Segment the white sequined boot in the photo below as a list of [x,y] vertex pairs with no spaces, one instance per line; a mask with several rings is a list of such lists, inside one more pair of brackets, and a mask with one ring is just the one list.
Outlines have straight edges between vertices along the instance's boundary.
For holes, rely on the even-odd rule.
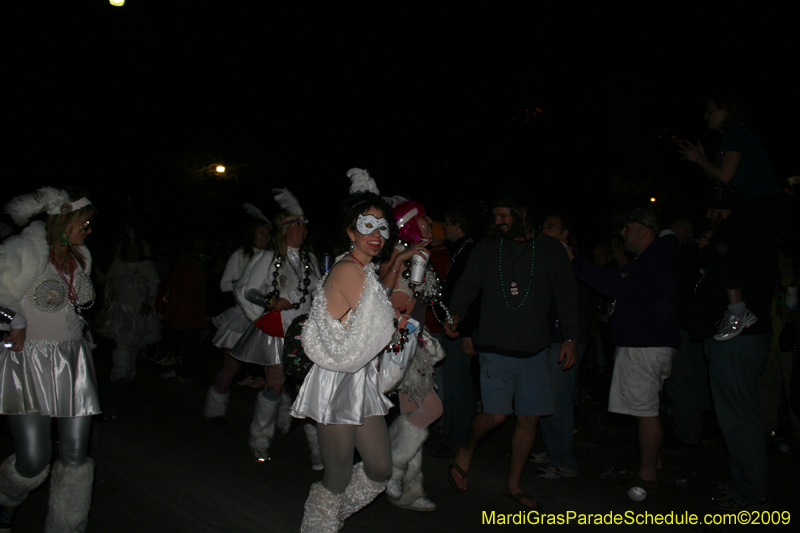
[[337,533],[341,528],[342,523],[339,518],[341,506],[345,497],[345,493],[335,495],[322,486],[322,482],[314,482],[311,487],[308,498],[305,503],[303,519],[301,527],[301,533]]
[[351,516],[373,501],[386,487],[386,482],[377,482],[373,481],[367,477],[364,471],[363,462],[358,462],[353,468],[351,479],[344,493],[344,498],[339,513],[339,518],[342,523]]

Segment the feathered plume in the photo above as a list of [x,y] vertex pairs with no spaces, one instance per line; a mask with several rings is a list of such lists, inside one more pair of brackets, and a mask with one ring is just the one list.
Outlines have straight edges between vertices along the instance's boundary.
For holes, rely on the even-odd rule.
[[267,225],[271,226],[270,222],[262,212],[257,207],[253,205],[248,203],[241,204],[247,215],[258,220],[264,221]]
[[295,196],[290,193],[288,189],[273,188],[272,191],[275,195],[274,197],[276,201],[282,209],[294,215],[303,215],[304,212]]
[[403,203],[404,203],[410,200],[406,198],[398,195],[390,197],[383,197],[383,199],[390,207],[394,208]]
[[50,187],[44,187],[34,192],[19,196],[8,202],[5,207],[5,212],[10,215],[17,226],[24,226],[31,218],[44,211],[54,212],[58,212],[64,203],[69,203],[69,195],[65,191]]
[[371,192],[377,195],[380,194],[374,179],[369,174],[366,169],[352,168],[347,173],[347,175],[351,181],[350,194],[356,194],[366,192]]

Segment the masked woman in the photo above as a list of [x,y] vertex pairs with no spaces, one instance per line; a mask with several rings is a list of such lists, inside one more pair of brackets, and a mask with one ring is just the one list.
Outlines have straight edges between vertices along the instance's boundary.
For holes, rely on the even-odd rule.
[[[313,294],[320,276],[317,260],[305,245],[308,221],[296,198],[286,189],[272,189],[276,200],[283,210],[275,216],[272,248],[264,253],[257,261],[251,262],[234,292],[236,300],[252,324],[235,345],[231,353],[236,359],[265,366],[267,385],[257,396],[253,419],[250,429],[250,444],[252,456],[260,463],[270,459],[268,450],[274,435],[276,423],[283,433],[288,432],[292,419],[289,411],[291,400],[286,390],[282,361],[284,334],[294,319],[310,311]],[[311,448],[312,462],[316,470],[323,467],[316,447],[317,439],[311,427],[312,434],[307,432]]]
[[[445,356],[438,342],[429,335],[423,335],[424,342],[420,344],[398,389],[401,415],[392,423],[389,432],[391,436],[393,472],[386,491],[391,503],[396,506],[417,511],[432,511],[436,509],[435,504],[426,497],[422,484],[423,478],[421,470],[422,448],[428,436],[428,426],[441,416],[443,411],[442,403],[435,391],[433,366]],[[427,246],[433,242],[432,220],[427,216],[422,205],[401,198],[402,202],[393,207],[400,241],[392,252],[393,258],[405,252],[407,246]],[[413,286],[406,275],[398,275],[391,300],[394,306],[424,324],[428,302],[439,299],[440,285],[435,271],[427,270],[423,284]],[[398,268],[388,261],[381,268],[382,273]],[[405,270],[405,266],[401,264],[400,270]]]
[[[232,382],[241,367],[241,362],[231,356],[231,350],[247,328],[251,323],[238,303],[223,312],[212,320],[218,331],[212,341],[214,345],[224,350],[224,360],[222,369],[217,373],[214,383],[208,390],[203,415],[207,418],[225,417],[230,397],[229,390]],[[258,261],[270,242],[271,224],[261,211],[251,204],[242,204],[249,218],[244,233],[241,246],[230,257],[223,272],[220,288],[223,293],[232,293],[242,278],[249,264]]]
[[7,415],[16,450],[0,467],[0,506],[11,512],[26,499],[29,492],[44,482],[48,474],[52,452],[51,418],[58,420],[60,457],[53,467],[45,531],[84,531],[87,523],[93,484],[94,462],[87,457],[92,415],[100,413],[97,385],[89,341],[84,336],[84,320],[81,313],[92,305],[95,296],[90,279],[91,257],[83,242],[91,232],[91,219],[97,211],[86,197],[47,187],[12,200],[5,209],[20,227],[42,211],[48,215],[46,223],[34,221],[18,236],[9,238],[0,249],[0,305],[14,315],[0,357],[0,413]]
[[[313,484],[306,502],[301,532],[317,533],[338,531],[347,518],[371,502],[385,487],[391,472],[391,454],[388,432],[384,418],[392,404],[385,396],[379,379],[378,358],[396,330],[395,313],[388,299],[387,289],[376,276],[377,263],[388,257],[396,232],[391,208],[379,195],[373,179],[362,169],[351,169],[348,173],[352,181],[351,197],[345,202],[342,241],[350,250],[338,258],[318,293],[304,330],[303,346],[308,357],[315,363],[306,377],[292,409],[293,416],[314,419],[317,425],[325,469],[324,481]],[[395,269],[419,250],[411,248],[396,258]],[[396,272],[389,272],[384,281],[392,286],[396,281]],[[363,461],[353,466],[354,450],[358,450]]]

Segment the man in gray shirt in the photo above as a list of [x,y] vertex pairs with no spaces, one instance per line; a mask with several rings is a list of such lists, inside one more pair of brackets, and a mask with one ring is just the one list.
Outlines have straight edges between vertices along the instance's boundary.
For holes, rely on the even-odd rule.
[[508,192],[495,199],[493,206],[495,225],[488,238],[475,245],[464,272],[457,285],[450,306],[454,323],[446,325],[446,334],[456,337],[458,324],[479,291],[483,289],[478,346],[481,368],[481,388],[484,410],[473,419],[467,443],[457,449],[448,474],[450,485],[460,493],[467,489],[469,468],[476,449],[485,437],[512,414],[517,414],[508,478],[504,494],[527,508],[538,508],[539,502],[520,487],[521,475],[533,446],[538,417],[554,413],[554,405],[545,353],[551,342],[547,320],[551,294],[555,296],[557,312],[565,340],[558,358],[566,370],[575,364],[578,329],[578,301],[577,286],[566,252],[558,241],[546,235],[533,239],[528,209],[520,203],[521,193]]

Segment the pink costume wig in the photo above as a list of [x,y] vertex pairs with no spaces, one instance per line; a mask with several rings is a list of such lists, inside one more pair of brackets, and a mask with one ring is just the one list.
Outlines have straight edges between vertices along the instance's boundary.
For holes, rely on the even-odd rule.
[[[395,219],[398,225],[398,238],[411,244],[416,244],[422,241],[422,236],[417,219],[425,214],[425,209],[421,204],[411,201],[407,201],[398,205],[393,208]],[[409,215],[415,208],[417,212]]]

